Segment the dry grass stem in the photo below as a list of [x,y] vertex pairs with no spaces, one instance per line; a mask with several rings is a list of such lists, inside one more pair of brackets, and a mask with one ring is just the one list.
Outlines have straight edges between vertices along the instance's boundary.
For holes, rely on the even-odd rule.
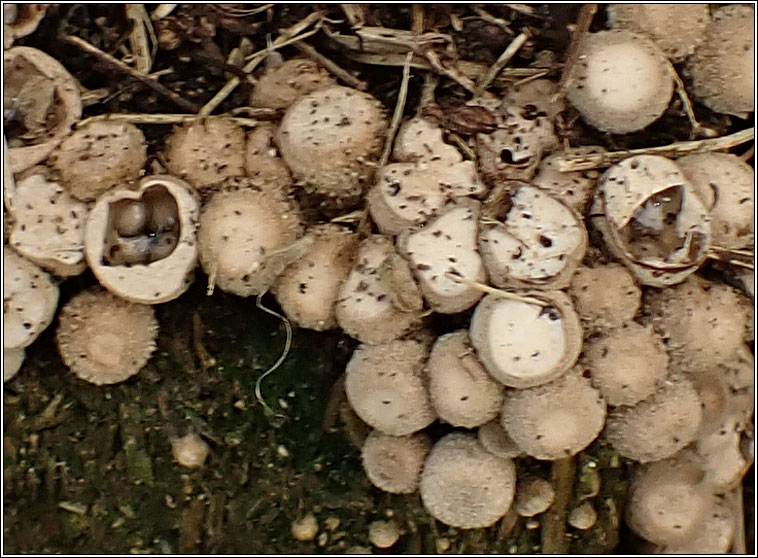
[[347,18],[352,28],[358,28],[363,26],[366,20],[365,15],[365,5],[359,4],[340,4],[340,7]]
[[411,29],[413,33],[420,34],[424,33],[425,25],[425,13],[424,8],[422,4],[412,4],[412,20]]
[[333,61],[320,53],[312,46],[302,41],[299,41],[294,44],[295,47],[346,84],[362,91],[366,91],[367,84],[353,75]]
[[346,214],[338,216],[330,220],[331,223],[341,224],[342,223],[354,223],[362,221],[366,217],[367,211],[365,208],[360,210],[356,210]]
[[510,23],[506,20],[493,16],[488,12],[482,8],[478,6],[472,6],[472,11],[477,14],[478,17],[484,21],[498,26],[510,35],[513,35],[513,31],[509,27]]
[[204,116],[193,114],[135,114],[113,113],[111,114],[104,114],[91,117],[78,122],[75,127],[79,128],[94,121],[119,121],[146,125],[150,124],[157,125],[165,125],[180,124],[194,122],[200,119],[217,118],[222,118],[237,125],[245,127],[254,127],[260,124],[259,120],[252,118],[237,117],[221,115],[208,116]]
[[670,145],[585,155],[574,155],[566,154],[556,160],[556,167],[561,172],[582,171],[610,166],[626,158],[638,155],[658,155],[670,157],[679,157],[687,154],[726,150],[750,141],[754,139],[754,128],[752,127],[733,134],[716,138],[712,138],[674,143]]
[[492,65],[485,74],[481,76],[476,85],[476,91],[475,96],[480,97],[494,80],[497,75],[503,70],[520,48],[524,45],[528,38],[528,33],[521,33],[509,44],[499,57]]
[[150,73],[157,50],[158,42],[152,24],[143,4],[125,4],[125,11],[126,18],[131,24],[131,30],[129,34],[129,41],[130,49],[134,56],[135,64],[135,69],[140,72],[146,74]]
[[150,17],[154,21],[162,19],[166,17],[172,13],[179,4],[159,4],[153,11]]
[[525,4],[521,4],[515,3],[517,4],[506,3],[505,6],[512,10],[525,15],[534,16],[534,7],[530,5]]
[[280,418],[286,418],[286,416],[275,412],[265,401],[262,395],[261,384],[264,379],[278,369],[286,359],[290,351],[292,339],[292,326],[288,319],[284,316],[266,307],[262,303],[262,298],[265,293],[260,293],[256,299],[256,306],[265,312],[280,319],[284,324],[286,332],[286,338],[282,353],[275,363],[259,376],[255,384],[255,395],[257,400],[262,406],[266,414]]
[[534,298],[494,288],[488,285],[471,280],[449,272],[446,272],[445,276],[456,282],[462,283],[482,292],[506,299],[519,301],[529,304],[537,305],[541,307],[546,307],[551,305],[544,301]]
[[380,158],[378,166],[382,167],[386,165],[389,159],[392,150],[394,139],[402,119],[403,114],[407,97],[408,87],[410,75],[410,62],[414,53],[409,51],[406,56],[406,63],[403,68],[403,73],[395,108],[390,125],[386,136],[384,148]]
[[670,72],[675,83],[677,95],[679,96],[688,119],[692,128],[690,137],[694,139],[698,137],[714,137],[715,131],[709,128],[703,127],[696,119],[691,101],[686,91],[685,85],[671,62],[667,63]]
[[578,58],[579,48],[584,37],[589,29],[595,14],[598,8],[598,4],[585,4],[581,9],[579,14],[577,23],[573,32],[570,45],[566,57],[561,77],[559,83],[559,96],[564,96],[571,79],[573,70]]
[[455,133],[450,132],[446,138],[456,145],[464,154],[468,160],[476,161],[476,153],[474,150],[462,137]]
[[542,529],[542,554],[567,554],[569,549],[568,539],[566,535],[566,525],[569,505],[572,496],[576,465],[573,457],[555,460],[552,465],[552,482],[555,494],[555,499],[548,511],[543,514]]
[[446,67],[435,50],[429,49],[424,51],[424,54],[432,69],[436,72],[454,81],[471,93],[476,95],[476,86],[474,82],[463,74],[455,67]]
[[754,157],[755,147],[753,144],[745,153],[740,156],[741,160],[745,162],[747,162],[752,158]]

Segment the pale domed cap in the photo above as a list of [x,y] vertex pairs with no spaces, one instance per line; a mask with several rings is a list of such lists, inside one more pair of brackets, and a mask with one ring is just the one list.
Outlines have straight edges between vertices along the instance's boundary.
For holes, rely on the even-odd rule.
[[289,170],[279,155],[274,139],[275,128],[270,124],[260,124],[248,133],[245,154],[245,167],[247,175],[250,179],[252,184],[264,191],[277,192],[281,194],[288,194],[292,184],[292,180]]
[[589,445],[598,435],[604,426],[606,414],[606,405],[599,392],[592,387],[589,382],[574,370],[555,381],[533,388],[507,391],[501,420],[504,427],[510,436],[523,451],[538,459],[551,460],[560,459],[574,455]]
[[602,131],[620,134],[641,130],[659,118],[667,108],[674,89],[674,82],[665,55],[655,43],[646,37],[629,31],[617,30],[587,34],[582,40],[578,55],[578,62],[574,68],[567,92],[567,98],[589,124]]
[[512,460],[496,457],[482,448],[472,434],[452,433],[439,440],[432,449],[426,462],[421,476],[420,491],[424,507],[435,518],[448,525],[466,529],[488,527],[505,515],[513,503],[516,481],[515,467]]
[[690,381],[683,377],[672,377],[667,380],[653,395],[632,407],[620,407],[609,413],[606,429],[606,436],[615,450],[625,457],[642,462],[649,462],[667,458],[672,456],[694,440],[700,428],[702,413],[700,400],[697,392]]
[[426,367],[429,380],[429,390],[431,401],[439,418],[456,427],[472,428],[483,424],[495,418],[502,409],[504,393],[503,385],[490,377],[476,357],[475,352],[469,341],[468,333],[464,330],[441,336],[436,340]]
[[369,526],[369,539],[372,544],[379,548],[388,548],[394,545],[400,537],[400,532],[394,521],[386,521],[380,520],[372,522]]
[[66,138],[52,154],[51,163],[60,174],[62,182],[70,194],[82,201],[93,201],[112,187],[134,181],[139,178],[146,160],[146,143],[144,135],[133,123],[104,120],[91,122],[79,128]]
[[360,418],[373,427],[389,435],[402,436],[421,430],[433,422],[437,418],[430,403],[423,372],[423,365],[429,353],[428,345],[414,340],[397,340],[381,345],[361,345],[356,349],[346,367],[345,388],[348,400]]
[[4,308],[3,325],[4,349],[23,348],[31,344],[52,322],[58,303],[59,291],[57,286],[46,272],[14,252],[8,247],[3,248],[3,288]]
[[245,133],[243,128],[223,118],[210,117],[176,128],[168,138],[165,153],[167,167],[170,173],[184,179],[197,189],[203,189],[229,178],[245,175]]
[[477,430],[477,437],[480,444],[489,452],[496,456],[506,458],[515,458],[524,456],[525,452],[515,443],[508,433],[503,427],[499,417],[481,426]]
[[690,4],[678,3],[676,4],[612,4],[606,7],[610,26],[615,29],[625,29],[649,36],[669,58],[676,62],[682,60],[693,52],[702,39],[710,19],[708,4]]
[[298,99],[287,111],[281,122],[277,135],[277,139],[283,159],[290,169],[295,180],[304,183],[307,189],[340,198],[358,196],[373,173],[373,164],[379,156],[384,142],[387,120],[381,103],[370,95],[350,88],[335,85],[313,92]]
[[145,365],[156,348],[155,340],[158,332],[158,325],[153,308],[121,299],[104,290],[94,289],[79,293],[62,308],[56,333],[56,342],[63,361],[79,378],[98,385],[119,383],[138,373]]
[[755,23],[754,6],[747,4],[735,4],[721,7],[713,12],[712,20],[706,28],[704,41],[688,61],[688,68],[692,78],[692,94],[715,112],[742,115],[754,111],[755,47]]
[[589,326],[598,328],[617,327],[633,318],[639,309],[641,302],[641,292],[628,270],[622,265],[612,263],[607,265],[592,268],[580,266],[573,275],[571,284],[568,291],[574,303],[577,313]]
[[573,508],[570,513],[567,520],[568,524],[576,529],[585,530],[592,528],[596,524],[597,518],[597,513],[591,502],[586,501]]
[[526,517],[532,517],[546,511],[553,504],[555,497],[555,492],[550,482],[540,477],[527,477],[518,481],[516,494],[515,508],[519,516]]
[[364,469],[369,480],[377,487],[387,492],[398,494],[409,494],[417,491],[424,462],[431,447],[431,442],[425,434],[419,433],[408,436],[391,436],[384,434],[377,430],[373,430],[367,437],[362,450],[362,460]]
[[657,550],[662,554],[698,555],[709,554],[727,554],[732,546],[734,539],[737,522],[735,521],[737,513],[733,504],[729,501],[730,497],[722,495],[713,497],[713,502],[711,506],[692,529],[686,539],[672,544],[667,544]]
[[267,71],[260,77],[253,90],[250,100],[251,106],[278,109],[286,109],[302,96],[331,85],[335,85],[335,81],[329,74],[310,59],[292,59],[284,62],[276,68]]

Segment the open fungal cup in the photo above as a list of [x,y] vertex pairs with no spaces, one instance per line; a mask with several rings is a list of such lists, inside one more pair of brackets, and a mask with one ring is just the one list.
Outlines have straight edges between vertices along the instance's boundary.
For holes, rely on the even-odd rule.
[[531,186],[520,184],[511,189],[505,200],[499,203],[495,202],[489,209],[498,219],[489,218],[482,223],[479,238],[479,247],[490,281],[498,287],[507,287],[554,290],[566,287],[570,282],[572,274],[583,258],[587,245],[587,234],[583,224],[574,212],[547,193]]
[[592,213],[598,216],[592,221],[602,233],[611,251],[625,263],[641,284],[662,287],[681,282],[706,260],[712,237],[708,210],[695,192],[694,188],[676,164],[667,158],[650,155],[641,155],[628,158],[607,170],[600,179]]
[[97,385],[119,383],[138,373],[145,365],[156,348],[155,340],[158,332],[158,325],[153,307],[126,301],[104,290],[94,289],[79,293],[62,308],[56,333],[56,342],[63,361],[79,378]]
[[667,108],[674,90],[674,81],[665,55],[653,41],[642,35],[623,30],[614,30],[588,34],[583,39],[579,48],[578,62],[573,68],[567,92],[567,99],[580,113],[585,121],[601,131],[622,134],[641,130],[659,118]]
[[14,173],[19,173],[46,159],[68,133],[81,116],[82,108],[78,84],[63,66],[53,58],[41,51],[30,47],[18,46],[4,51],[4,120],[10,148],[10,161]]
[[85,254],[90,267],[101,284],[115,294],[129,301],[145,304],[157,304],[177,298],[187,289],[193,278],[198,252],[196,233],[199,212],[197,196],[189,185],[174,177],[157,175],[143,178],[135,190],[120,189],[101,196],[91,210],[85,233]]
[[576,362],[582,348],[582,326],[566,294],[558,292],[529,292],[524,295],[536,300],[534,302],[501,298],[494,295],[487,295],[476,308],[471,321],[470,336],[479,358],[492,377],[509,387],[522,388],[537,386],[558,378]]

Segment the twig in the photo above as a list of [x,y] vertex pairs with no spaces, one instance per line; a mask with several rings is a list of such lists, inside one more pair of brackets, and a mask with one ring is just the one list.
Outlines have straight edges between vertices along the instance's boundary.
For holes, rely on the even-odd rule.
[[522,14],[527,15],[534,16],[534,10],[533,6],[525,4],[521,4],[515,3],[516,4],[506,3],[505,6],[512,10]]
[[[150,73],[155,55],[157,54],[157,38],[152,27],[152,24],[143,4],[125,4],[125,14],[128,21],[131,22],[132,28],[129,34],[129,42],[131,51],[135,59],[135,69],[140,72],[146,74]],[[151,37],[148,41],[148,33]],[[152,48],[149,47],[152,40]]]
[[[324,14],[320,10],[312,13],[291,27],[284,30],[271,46],[252,56],[254,57],[241,69],[246,73],[251,73],[265,58],[268,54],[290,42],[290,39],[295,40],[300,40],[314,33],[304,34],[299,37],[297,35],[320,20]],[[240,78],[236,77],[232,77],[216,94],[209,102],[201,108],[199,113],[202,115],[209,115],[233,92],[240,83]]]
[[85,52],[94,56],[108,65],[126,74],[142,83],[153,90],[158,94],[171,101],[179,107],[188,112],[198,112],[199,106],[192,102],[187,100],[165,87],[156,80],[149,77],[128,66],[119,60],[97,48],[81,38],[70,35],[62,37],[64,41],[77,47]]
[[463,151],[466,156],[468,160],[476,161],[476,153],[462,137],[455,133],[451,132],[447,135],[447,139],[455,143],[458,148]]
[[75,126],[79,128],[95,121],[117,121],[128,122],[136,124],[171,125],[192,122],[202,119],[215,118],[221,118],[234,124],[245,127],[254,127],[260,124],[258,120],[251,118],[233,117],[221,115],[207,116],[202,116],[194,114],[135,114],[113,113],[111,114],[104,114],[95,116],[79,121]]
[[513,36],[513,31],[509,28],[510,22],[503,19],[495,17],[485,10],[477,6],[473,6],[472,11],[477,14],[478,17],[484,21],[498,26],[508,34]]
[[556,460],[552,464],[552,482],[555,494],[555,501],[543,516],[542,527],[542,554],[567,554],[569,549],[566,533],[566,522],[568,511],[568,506],[572,495],[575,473],[575,464],[573,456]]
[[403,73],[395,108],[389,128],[387,132],[383,151],[378,166],[382,167],[386,165],[389,159],[395,136],[399,127],[403,114],[407,97],[409,79],[410,77],[410,64],[413,54],[411,51],[406,56],[406,63],[403,69]]
[[550,304],[541,300],[494,288],[488,285],[477,282],[449,272],[446,272],[445,276],[456,282],[462,283],[482,292],[506,299],[519,301],[529,304],[537,305],[541,307],[545,307],[550,306]]
[[740,156],[741,160],[745,162],[749,161],[750,159],[754,157],[755,147],[753,144],[745,153]]
[[170,15],[179,4],[159,4],[151,14],[151,20],[159,20]]
[[754,128],[752,127],[729,135],[716,138],[679,142],[664,146],[582,155],[565,155],[556,159],[556,168],[561,172],[568,172],[589,170],[609,166],[629,157],[640,155],[659,155],[673,157],[677,157],[687,154],[726,150],[754,139]]
[[424,5],[415,3],[412,6],[412,20],[411,29],[413,33],[419,34],[423,34],[425,26],[425,16]]
[[362,27],[365,23],[365,5],[359,4],[340,4],[340,7],[347,18],[352,28],[357,28]]
[[571,79],[571,75],[578,58],[579,50],[580,45],[592,22],[594,16],[598,8],[598,4],[586,4],[581,7],[576,26],[572,34],[571,43],[569,47],[559,84],[559,91],[558,96],[564,96]]
[[480,97],[493,81],[498,74],[502,71],[512,58],[524,44],[528,39],[528,33],[521,33],[511,42],[483,76],[478,81],[476,85],[475,97]]
[[676,90],[692,128],[690,137],[695,138],[703,136],[708,137],[712,137],[716,134],[713,129],[702,126],[696,119],[691,101],[686,91],[685,86],[678,73],[671,62],[667,62],[668,67],[676,86]]
[[746,554],[745,514],[742,482],[740,482],[737,487],[732,493],[733,503],[733,508],[735,511],[735,531],[733,539],[733,543],[732,554]]
[[330,220],[330,223],[352,223],[359,222],[365,218],[367,209],[362,209],[360,210],[356,210],[346,214],[338,216]]
[[474,82],[460,72],[455,68],[449,68],[445,67],[437,53],[432,49],[426,49],[424,54],[430,65],[433,70],[451,79],[473,94],[476,94],[476,87]]
[[260,375],[255,384],[255,393],[257,401],[262,405],[266,414],[272,415],[281,418],[286,418],[286,416],[276,412],[267,404],[263,398],[261,390],[261,384],[264,379],[279,368],[286,359],[290,351],[292,338],[292,327],[288,319],[284,316],[264,306],[261,301],[265,292],[258,295],[256,299],[256,306],[263,311],[280,319],[284,324],[286,332],[285,344],[282,352],[277,361],[262,374]]
[[294,43],[295,48],[296,48],[344,82],[352,87],[363,91],[367,88],[367,84],[353,75],[325,56],[320,53],[313,47],[309,44],[302,41]]

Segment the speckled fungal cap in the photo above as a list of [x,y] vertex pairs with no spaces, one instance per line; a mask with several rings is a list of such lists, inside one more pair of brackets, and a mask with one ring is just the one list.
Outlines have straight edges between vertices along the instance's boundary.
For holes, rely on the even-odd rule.
[[659,118],[667,108],[674,89],[674,81],[665,55],[653,41],[642,35],[623,30],[614,30],[588,34],[583,39],[579,49],[578,62],[574,67],[567,92],[567,99],[581,114],[583,119],[592,126],[602,131],[620,134],[641,130]]
[[199,190],[217,184],[228,178],[245,175],[245,130],[226,119],[217,117],[210,117],[176,128],[168,138],[165,150],[166,164],[170,173],[185,180]]
[[14,39],[24,37],[34,32],[46,14],[47,4],[3,4],[4,41],[11,41],[4,44],[5,49],[10,47]]
[[10,245],[20,254],[53,274],[64,277],[78,275],[86,269],[86,263],[84,255],[84,235],[88,212],[87,205],[76,200],[67,193],[61,185],[40,174],[35,174],[17,182],[13,198],[13,214],[14,222],[9,241]]
[[479,239],[479,247],[490,281],[498,287],[506,287],[554,290],[569,286],[572,274],[583,258],[587,245],[587,233],[582,222],[574,212],[547,193],[531,186],[520,184],[511,188],[507,200],[497,205],[506,211],[503,217],[482,224]]
[[702,417],[701,402],[697,392],[690,381],[683,377],[670,376],[668,380],[656,390],[653,395],[632,407],[618,407],[609,414],[606,427],[606,437],[617,452],[626,457],[643,463],[667,458],[672,456],[694,440],[699,431]]
[[481,447],[473,435],[460,433],[451,433],[439,440],[432,449],[422,472],[420,487],[422,502],[428,513],[438,520],[450,526],[467,529],[488,527],[505,515],[513,503],[516,481],[515,467],[512,460],[494,456]]
[[558,83],[545,79],[538,79],[515,84],[506,91],[503,100],[503,106],[516,107],[522,110],[524,115],[537,119],[543,119],[554,120],[565,108],[565,102],[559,94]]
[[581,350],[582,340],[582,328],[568,298],[563,292],[525,293],[529,297],[543,301],[547,306],[541,306],[535,303],[500,298],[494,295],[487,295],[478,305],[473,315],[469,332],[478,356],[490,375],[507,386],[519,388],[531,387],[546,383],[559,377],[575,363]]
[[92,289],[78,294],[62,307],[56,334],[56,342],[63,361],[79,378],[97,385],[119,383],[138,373],[145,365],[156,348],[155,340],[158,332],[158,326],[153,307],[132,303],[117,297],[105,290]]
[[357,348],[347,365],[345,376],[345,389],[349,402],[360,418],[373,427],[388,435],[401,436],[411,434],[426,427],[437,418],[429,401],[423,370],[423,365],[429,353],[429,347],[424,343],[414,340],[396,340],[380,345],[362,345]]
[[82,108],[78,85],[75,80],[62,65],[50,56],[39,50],[29,47],[17,46],[4,51],[4,103],[10,103],[9,107],[4,106],[5,120],[8,124],[5,131],[9,138],[10,160],[14,172],[19,173],[41,162],[48,156],[70,131],[72,126],[81,116]]
[[710,18],[708,4],[678,4],[612,4],[607,7],[609,24],[614,29],[624,29],[649,36],[672,61],[679,62],[692,53],[701,42]]
[[731,288],[723,284],[711,283],[694,276],[680,285],[660,292],[650,292],[646,299],[645,308],[652,317],[654,326],[661,336],[668,339],[667,344],[673,362],[689,371],[706,370],[732,358],[742,345],[749,301]]
[[28,346],[49,326],[53,319],[57,307],[59,291],[57,286],[46,272],[14,252],[9,247],[3,247],[3,296],[4,300],[3,339],[5,349],[16,349]]
[[668,544],[658,548],[656,553],[663,554],[681,554],[692,556],[699,554],[727,554],[732,545],[737,524],[735,520],[736,512],[733,505],[728,501],[729,496],[715,496],[712,500],[711,508],[704,514],[690,532],[686,539],[673,544]]
[[272,290],[287,317],[294,323],[301,327],[323,331],[337,326],[335,307],[340,287],[350,272],[358,242],[357,235],[348,229],[335,225],[319,225],[310,229],[306,236],[314,238],[311,247],[305,255],[287,267],[273,285]]
[[624,266],[612,263],[607,265],[591,268],[583,266],[578,267],[572,278],[568,291],[577,312],[582,320],[587,326],[597,328],[614,328],[632,319],[640,308],[641,300],[641,292],[634,279]]
[[665,459],[639,468],[631,486],[625,514],[627,524],[635,533],[656,544],[663,545],[683,542],[695,534],[696,527],[712,505],[713,499],[707,486],[701,482],[703,473],[694,463],[681,459]]
[[630,321],[618,328],[587,339],[584,344],[584,364],[590,371],[592,384],[599,390],[610,406],[633,405],[652,395],[659,383],[663,381],[667,374],[668,358],[664,346],[651,329]]
[[301,97],[287,111],[281,122],[277,135],[277,139],[283,159],[290,169],[295,180],[305,185],[306,189],[338,198],[349,198],[360,194],[373,173],[373,164],[381,152],[388,123],[381,103],[370,95],[347,87],[331,86]]
[[555,497],[555,492],[550,482],[540,477],[526,477],[518,481],[516,493],[515,508],[519,516],[526,517],[532,517],[546,511],[553,504]]
[[741,435],[740,431],[742,426],[736,417],[730,417],[719,421],[716,429],[698,439],[695,445],[694,450],[705,473],[704,480],[712,485],[718,492],[726,492],[736,487],[741,482],[748,465],[742,453],[740,446]]
[[285,109],[292,105],[298,98],[325,87],[336,85],[335,81],[329,74],[310,59],[290,59],[275,68],[266,71],[259,79],[250,97],[250,106],[277,109]]
[[273,138],[275,131],[273,126],[269,124],[261,124],[248,133],[245,154],[245,169],[253,184],[262,190],[283,193],[288,193],[292,185],[292,180],[289,170],[280,157]]
[[440,336],[434,343],[429,360],[426,366],[429,383],[429,391],[432,404],[439,418],[456,427],[472,428],[482,425],[496,417],[502,408],[504,393],[503,385],[491,378],[477,358],[468,338],[468,333],[464,330]]
[[517,390],[509,390],[506,394],[501,420],[504,428],[520,448],[529,455],[538,459],[549,460],[561,459],[576,454],[589,445],[598,435],[603,428],[606,415],[606,404],[598,391],[593,388],[588,380],[584,378],[576,371],[572,371],[557,380],[537,387]]
[[101,285],[124,299],[143,304],[157,304],[177,298],[187,289],[194,277],[198,251],[196,233],[199,212],[197,195],[189,185],[179,179],[165,175],[143,177],[136,189],[117,189],[101,196],[90,211],[85,233],[85,254],[88,263]]
[[447,274],[482,283],[486,280],[485,270],[477,249],[477,238],[480,204],[474,200],[462,198],[446,207],[435,219],[422,228],[402,234],[397,241],[399,251],[409,261],[410,266],[417,278],[422,293],[430,308],[440,313],[453,314],[465,310],[475,304],[482,296],[481,292],[471,286],[456,280]]
[[398,494],[409,494],[417,491],[424,462],[431,448],[431,443],[427,435],[420,433],[407,436],[389,436],[375,429],[367,437],[362,450],[362,460],[364,469],[368,478],[373,485],[387,492]]
[[338,324],[346,333],[364,343],[374,344],[383,343],[399,338],[420,325],[421,319],[419,310],[404,311],[396,306],[390,293],[394,285],[384,281],[381,271],[383,263],[396,254],[391,236],[371,235],[362,242],[358,249],[353,268],[341,288],[335,311]]
[[519,448],[506,431],[498,418],[487,423],[481,426],[477,429],[477,437],[479,442],[485,450],[499,457],[508,458],[514,458],[521,457],[525,455],[524,451]]
[[12,348],[10,349],[4,348],[3,367],[3,381],[6,382],[10,380],[17,375],[25,359],[25,350],[22,348]]
[[692,94],[714,111],[746,117],[745,113],[754,111],[755,47],[755,23],[754,6],[747,4],[734,4],[716,9],[709,24],[706,29],[704,41],[688,61],[687,66],[692,79]]
[[51,163],[60,175],[63,184],[70,194],[82,201],[92,201],[113,187],[139,179],[146,159],[146,142],[143,134],[135,125],[126,122],[108,121],[94,121],[79,128],[64,140],[51,156]]
[[[549,155],[542,160],[536,170],[536,175],[531,179],[531,184],[547,192],[575,211],[580,216],[584,215],[589,201],[592,196],[600,172],[595,169],[572,172],[558,172],[554,162],[568,153],[562,152]],[[599,153],[605,151],[601,146],[580,146],[571,149],[570,154],[575,155],[587,155]]]
[[602,233],[609,248],[632,272],[641,284],[662,287],[680,283],[704,262],[711,244],[712,236],[708,211],[685,176],[674,162],[661,156],[643,155],[628,158],[608,169],[600,179],[591,214],[596,215],[592,222]]
[[727,153],[701,153],[680,158],[676,162],[710,213],[713,245],[727,249],[739,249],[752,245],[754,241],[755,187],[755,173],[752,167],[735,155]]
[[220,289],[243,297],[260,294],[268,289],[289,264],[301,258],[308,250],[311,238],[298,242],[302,232],[301,215],[293,200],[262,191],[249,189],[216,192],[203,208],[198,229],[199,255],[203,269],[215,282]]
[[439,163],[450,168],[463,162],[465,167],[473,166],[471,162],[464,162],[460,153],[456,148],[444,141],[441,128],[436,124],[425,118],[419,117],[414,117],[401,125],[395,138],[393,150],[393,157],[395,161],[407,162]]

